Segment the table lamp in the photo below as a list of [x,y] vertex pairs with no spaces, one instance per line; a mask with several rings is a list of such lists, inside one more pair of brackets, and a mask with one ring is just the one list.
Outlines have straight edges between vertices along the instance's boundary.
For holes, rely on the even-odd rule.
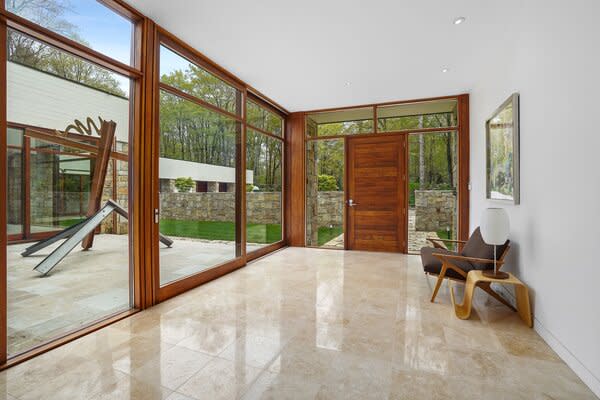
[[499,272],[497,268],[497,262],[496,247],[499,245],[503,245],[508,239],[510,228],[508,215],[505,209],[501,208],[488,208],[483,211],[480,227],[483,240],[486,244],[494,246],[494,271],[484,271],[483,273],[485,276],[497,279],[504,279],[508,278],[508,274],[504,272]]

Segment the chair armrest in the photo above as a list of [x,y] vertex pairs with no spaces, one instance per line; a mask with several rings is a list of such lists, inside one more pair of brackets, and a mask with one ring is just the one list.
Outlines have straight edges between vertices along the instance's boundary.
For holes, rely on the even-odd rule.
[[467,261],[477,263],[489,264],[493,264],[495,261],[497,265],[501,265],[505,262],[498,260],[486,259],[456,255],[449,254],[433,253],[432,255],[444,261],[444,259],[453,260],[451,259],[458,260]]
[[429,241],[438,241],[456,243],[466,243],[466,241],[458,240],[445,239],[437,238],[429,238],[429,237],[425,239]]

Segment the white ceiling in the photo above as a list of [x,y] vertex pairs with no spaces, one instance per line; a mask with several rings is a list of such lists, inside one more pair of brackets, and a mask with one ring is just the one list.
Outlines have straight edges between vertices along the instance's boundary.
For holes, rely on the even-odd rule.
[[[480,71],[492,62],[502,62],[497,50],[507,45],[503,37],[511,30],[509,20],[518,0],[495,1],[487,0],[296,0],[230,1],[186,0],[127,0],[130,4],[216,62],[290,111],[295,111],[456,94],[470,91]],[[465,15],[466,23],[454,26],[453,18]],[[440,72],[443,67],[450,68],[447,73]]]

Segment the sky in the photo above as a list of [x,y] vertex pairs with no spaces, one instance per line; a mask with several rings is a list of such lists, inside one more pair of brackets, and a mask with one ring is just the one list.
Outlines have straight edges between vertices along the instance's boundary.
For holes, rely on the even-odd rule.
[[[70,0],[71,7],[63,13],[63,18],[75,26],[75,30],[80,37],[88,43],[91,48],[110,57],[129,65],[131,64],[131,52],[133,24],[127,19],[95,0]],[[167,74],[175,70],[187,68],[189,64],[181,57],[162,47],[160,58],[160,74]],[[129,95],[129,79],[114,72],[114,77],[119,83],[122,90]]]
[[90,47],[100,52],[108,55],[126,64],[130,64],[130,54],[133,25],[130,21],[94,0],[75,0],[71,2],[72,9],[67,11],[64,15],[65,19],[73,24],[81,37],[90,44]]

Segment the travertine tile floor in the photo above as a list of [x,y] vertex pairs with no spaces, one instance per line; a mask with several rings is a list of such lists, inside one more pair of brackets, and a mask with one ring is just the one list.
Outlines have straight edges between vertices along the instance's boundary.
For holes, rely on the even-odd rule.
[[[128,254],[128,235],[101,234],[96,236],[92,250],[83,252],[78,245],[46,278],[32,269],[58,246],[59,242],[30,257],[23,257],[19,254],[31,244],[10,245],[7,252],[8,298],[8,349],[11,356],[107,316],[130,308]],[[172,237],[174,244],[170,249],[160,244],[160,262],[161,282],[166,283],[204,270],[227,261],[235,257],[235,244],[231,242],[204,241]],[[260,248],[258,244],[248,244],[248,251]]]
[[290,248],[261,259],[235,272],[0,374],[0,399],[246,399],[595,399],[594,395],[555,354],[534,331],[524,326],[516,314],[481,294],[477,299],[476,312],[470,321],[457,320],[453,313],[446,287],[433,305],[428,300],[432,284],[422,273],[418,257],[393,254]]

